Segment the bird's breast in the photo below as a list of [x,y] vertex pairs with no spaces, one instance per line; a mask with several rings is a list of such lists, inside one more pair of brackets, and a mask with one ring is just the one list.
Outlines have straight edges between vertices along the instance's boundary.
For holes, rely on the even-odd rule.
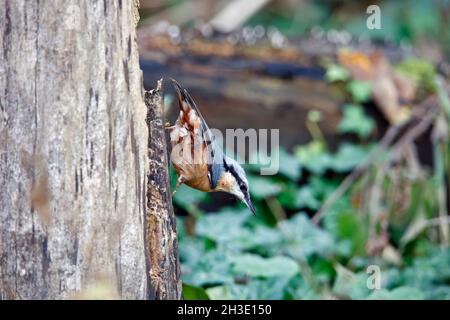
[[210,182],[208,176],[208,158],[206,152],[206,145],[201,135],[195,133],[187,127],[177,122],[177,123],[170,134],[172,148],[171,155],[171,160],[178,175],[183,177],[186,184],[191,187],[206,192],[210,192],[211,190]]

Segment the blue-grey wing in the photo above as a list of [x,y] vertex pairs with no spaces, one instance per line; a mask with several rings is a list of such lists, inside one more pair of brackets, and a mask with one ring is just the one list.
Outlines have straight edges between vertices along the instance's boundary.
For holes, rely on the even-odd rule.
[[222,175],[224,170],[223,159],[223,154],[222,150],[218,147],[214,141],[207,144],[208,159],[208,163],[209,177],[211,188],[215,189]]

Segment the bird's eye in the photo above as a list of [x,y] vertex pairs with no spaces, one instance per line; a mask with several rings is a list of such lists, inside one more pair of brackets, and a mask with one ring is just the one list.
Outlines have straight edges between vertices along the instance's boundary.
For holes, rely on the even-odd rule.
[[243,192],[247,192],[247,186],[245,184],[241,184],[240,187],[241,191]]

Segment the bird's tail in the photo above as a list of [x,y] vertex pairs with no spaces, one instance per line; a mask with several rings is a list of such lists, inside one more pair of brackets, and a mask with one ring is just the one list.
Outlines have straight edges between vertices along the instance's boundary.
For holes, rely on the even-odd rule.
[[183,113],[185,117],[185,121],[189,123],[190,122],[188,118],[191,110],[194,110],[196,115],[198,116],[202,124],[203,130],[209,132],[209,128],[199,109],[190,95],[187,90],[182,88],[180,84],[174,79],[170,78],[176,90],[180,109]]
[[195,104],[187,91],[181,87],[181,86],[175,79],[171,78],[170,78],[175,88],[178,100],[180,109],[186,114],[188,114],[189,113],[191,109],[196,109]]

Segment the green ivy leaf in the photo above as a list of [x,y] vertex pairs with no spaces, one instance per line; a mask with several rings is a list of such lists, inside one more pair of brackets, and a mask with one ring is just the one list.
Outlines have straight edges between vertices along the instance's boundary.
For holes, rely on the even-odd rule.
[[196,204],[201,202],[205,200],[208,196],[208,194],[204,192],[199,191],[189,187],[188,186],[183,184],[179,188],[173,198],[173,202],[178,206],[188,211],[193,204]]
[[318,282],[325,284],[327,284],[331,282],[334,278],[336,274],[336,272],[333,266],[333,262],[321,257],[316,257],[311,263],[311,268],[314,275]]
[[207,293],[203,288],[194,286],[184,283],[182,285],[182,294],[184,299],[187,300],[210,300],[210,299]]
[[403,279],[406,284],[413,283],[415,287],[431,289],[435,283],[448,283],[450,280],[450,270],[449,266],[450,260],[450,249],[442,250],[434,249],[432,253],[428,252],[427,256],[418,258],[415,259],[412,266],[408,268],[402,273]]
[[257,199],[262,199],[267,198],[271,196],[277,195],[282,189],[281,185],[271,180],[270,178],[266,177],[249,175],[247,178],[249,183],[251,195]]
[[228,299],[241,300],[246,300],[250,299],[253,300],[259,299],[268,300],[280,300],[285,298],[290,282],[293,277],[289,276],[275,276],[273,277],[248,279],[245,284],[236,284],[236,283],[212,287],[206,290],[211,299],[228,300]]
[[233,267],[233,271],[238,274],[245,274],[250,276],[259,277],[266,277],[284,276],[289,277],[294,275],[299,272],[299,267],[296,262],[292,259],[287,257],[281,256],[274,257],[270,258],[263,258],[257,255],[251,254],[247,254],[240,256],[238,256],[232,259]]
[[296,194],[296,207],[301,208],[306,208],[314,210],[316,210],[320,207],[320,203],[316,198],[314,195],[313,190],[308,186],[304,186],[299,189]]
[[383,289],[374,291],[367,299],[372,300],[424,300],[425,296],[422,291],[414,287],[402,286],[404,287],[399,287],[392,290],[387,290]]
[[323,199],[321,200],[328,198],[331,194],[339,185],[339,181],[331,180],[324,177],[319,176],[315,175],[316,176],[312,176],[309,180],[309,186],[312,188],[313,192],[317,199]]
[[233,298],[231,294],[229,286],[225,285],[221,285],[223,286],[217,286],[206,289],[206,292],[211,299],[214,300],[229,300]]
[[350,256],[364,251],[365,245],[367,238],[367,226],[365,222],[363,222],[361,216],[354,212],[347,198],[343,198],[340,202],[337,202],[335,206],[329,209],[325,216],[325,227],[335,238],[337,240],[334,244],[335,250],[344,256],[350,257]]
[[429,61],[423,59],[417,58],[410,58],[404,60],[396,66],[396,70],[405,75],[410,79],[411,79],[418,85],[429,91],[434,91],[436,87],[434,80],[436,76],[436,71],[434,65]]
[[351,144],[345,143],[340,145],[340,147],[337,153],[333,156],[332,167],[334,171],[339,172],[346,172],[352,170],[356,166],[365,160],[368,154],[368,149],[363,147]]
[[318,209],[320,207],[320,203],[315,194],[313,189],[309,185],[305,185],[299,188],[297,185],[289,184],[287,186],[279,196],[278,198],[281,204],[286,207],[291,209],[295,209],[308,208],[314,210]]
[[370,83],[369,82],[357,81],[350,81],[347,86],[347,88],[349,91],[351,95],[353,100],[358,103],[363,103],[369,101],[371,97],[372,93],[372,87]]
[[200,260],[199,259],[195,265],[187,265],[182,263],[181,268],[183,276],[183,281],[191,284],[197,286],[216,285],[229,283],[233,283],[234,279],[231,273],[231,259],[228,251],[222,249],[220,250],[213,250],[205,252]]
[[294,156],[285,151],[282,147],[279,150],[279,173],[284,176],[293,181],[298,181],[299,178],[300,180],[301,174],[301,164],[299,160]]
[[332,162],[332,158],[326,151],[324,146],[321,142],[317,141],[312,141],[306,145],[298,146],[294,149],[295,155],[299,160],[302,165],[308,170],[314,173],[318,174],[322,174],[328,169]]
[[310,255],[315,254],[326,256],[333,250],[333,240],[330,235],[322,230],[316,225],[311,222],[304,214],[299,213],[287,220],[280,222],[279,226],[282,231],[286,241],[285,248],[289,254],[291,256],[298,260],[305,261]]
[[198,219],[196,225],[196,232],[198,236],[205,237],[218,243],[226,243],[239,237],[245,230],[242,226],[245,221],[249,218],[248,209],[232,209],[228,208],[216,213],[203,216]]
[[367,282],[368,276],[365,272],[361,272],[356,274],[350,270],[338,264],[336,267],[336,278],[334,282],[332,290],[334,294],[338,295],[340,297],[348,299],[348,298],[355,299],[364,299],[371,293],[367,286]]
[[240,248],[247,250],[252,250],[252,252],[256,252],[264,254],[274,253],[279,246],[282,242],[282,237],[280,233],[275,229],[267,227],[263,225],[258,225],[252,230],[245,227],[244,236],[240,236],[235,240],[238,244]]
[[311,287],[311,284],[307,281],[300,275],[296,275],[292,277],[285,290],[286,292],[284,299],[295,299],[295,300],[299,299],[308,300],[318,300],[324,297],[319,295],[315,289]]
[[327,81],[331,82],[348,80],[350,78],[350,74],[343,66],[335,64],[331,64],[327,69],[325,77]]
[[197,237],[187,237],[183,238],[179,238],[183,245],[179,247],[179,252],[180,260],[186,267],[190,268],[194,266],[201,260],[207,249],[205,239]]
[[343,117],[338,127],[338,131],[341,133],[353,133],[357,134],[361,138],[367,138],[372,132],[374,128],[374,121],[369,117],[365,115],[363,110],[361,106],[357,105],[350,104],[344,106]]

